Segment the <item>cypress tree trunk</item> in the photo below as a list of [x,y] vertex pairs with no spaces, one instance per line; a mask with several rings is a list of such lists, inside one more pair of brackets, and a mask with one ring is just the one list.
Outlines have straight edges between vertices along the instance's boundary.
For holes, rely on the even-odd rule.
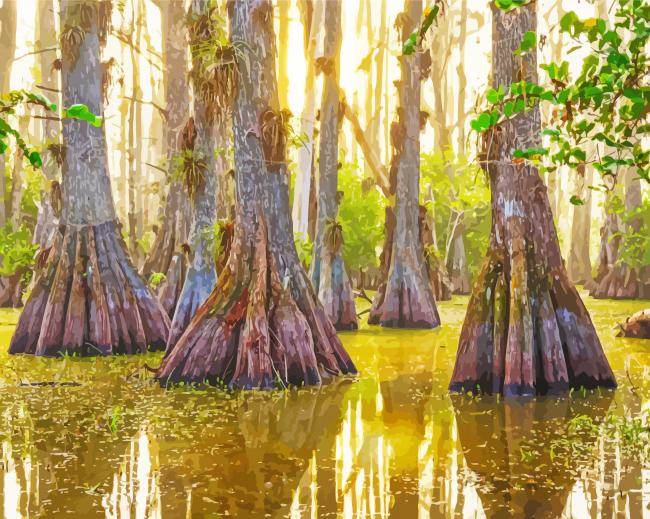
[[[419,228],[419,185],[420,151],[419,139],[420,127],[420,88],[421,76],[420,63],[421,52],[408,56],[400,55],[401,80],[398,87],[399,95],[398,121],[394,123],[391,131],[394,149],[391,170],[396,171],[395,194],[395,228],[390,256],[390,265],[385,282],[379,287],[370,312],[369,323],[402,328],[432,328],[439,325],[440,321],[434,298],[429,283]],[[422,11],[422,0],[405,0],[405,10],[401,30],[402,42],[418,25]]]
[[351,283],[344,264],[341,252],[343,241],[342,231],[336,219],[338,211],[338,195],[337,191],[338,171],[339,98],[338,94],[339,60],[341,37],[341,5],[339,0],[330,0],[324,4],[326,36],[323,55],[319,62],[319,68],[323,75],[323,89],[320,116],[320,135],[318,197],[318,214],[316,232],[311,269],[311,279],[315,290],[329,317],[336,329],[345,330],[357,329],[358,325]]
[[[614,387],[616,383],[589,315],[564,267],[546,190],[535,167],[511,163],[514,149],[538,146],[541,140],[539,110],[537,106],[504,123],[485,137],[490,146],[486,161],[492,196],[492,230],[486,260],[474,287],[461,333],[456,363],[450,385],[452,391],[480,390],[508,395],[531,395],[565,391],[573,387]],[[534,3],[507,13],[493,6],[493,86],[503,85],[507,91],[518,70],[527,71],[522,80],[536,82],[537,61],[535,52],[520,58],[514,54],[525,32],[536,30],[536,7]]]
[[[144,352],[148,349],[164,349],[170,323],[163,309],[138,276],[127,253],[115,212],[110,185],[104,129],[95,127],[83,121],[66,119],[63,125],[63,140],[66,151],[63,166],[63,209],[60,225],[45,267],[22,313],[9,349],[10,353],[29,353],[46,356],[55,356],[65,352],[83,355]],[[103,114],[101,79],[100,44],[105,37],[108,13],[104,9],[105,4],[67,0],[62,3],[62,72],[63,102],[66,107],[82,102],[95,114]],[[83,38],[69,36],[83,30]]]
[[214,151],[217,133],[221,137],[218,141],[224,141],[226,104],[230,102],[221,91],[215,90],[220,86],[213,83],[202,57],[205,47],[212,43],[216,27],[213,19],[214,9],[209,7],[209,0],[193,0],[191,6],[189,32],[192,57],[192,70],[190,74],[194,94],[193,99],[193,117],[188,123],[183,135],[183,145],[187,151],[191,151],[195,166],[200,164],[201,178],[195,182],[191,177],[192,173],[186,167],[183,174],[185,185],[190,194],[192,206],[192,222],[189,241],[191,260],[183,288],[173,317],[168,344],[168,350],[174,346],[186,328],[198,308],[206,299],[214,287],[216,280],[215,261],[211,245],[211,237],[216,220],[216,199],[218,188],[218,180],[217,163]]
[[162,221],[154,242],[142,269],[143,276],[147,279],[155,272],[165,274],[165,278],[157,289],[158,296],[169,317],[173,316],[185,279],[187,268],[187,260],[180,246],[187,242],[190,223],[190,210],[189,199],[181,181],[173,176],[175,160],[181,152],[181,133],[189,111],[189,94],[187,86],[186,31],[183,0],[170,0],[160,3],[163,17],[165,69],[164,74],[166,101],[167,125],[165,131],[166,139],[169,187]]
[[217,285],[207,300],[198,310],[190,325],[159,369],[156,377],[163,383],[178,381],[223,382],[235,388],[273,388],[276,383],[297,385],[318,384],[326,377],[357,372],[316,295],[298,257],[294,242],[289,203],[285,119],[279,109],[275,73],[275,41],[272,22],[272,3],[268,0],[239,0],[228,4],[231,42],[242,42],[248,58],[237,62],[238,72],[244,80],[238,82],[233,117],[237,194],[235,231],[227,264],[220,273]]

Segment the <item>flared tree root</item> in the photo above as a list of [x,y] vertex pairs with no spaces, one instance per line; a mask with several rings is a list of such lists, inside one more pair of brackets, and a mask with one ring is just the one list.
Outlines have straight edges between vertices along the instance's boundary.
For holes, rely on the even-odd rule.
[[329,258],[320,262],[320,280],[318,288],[318,297],[324,308],[327,315],[337,331],[358,330],[358,323],[352,286],[340,252],[336,252]]
[[618,334],[619,337],[623,337],[645,339],[650,339],[650,309],[645,309],[634,314],[627,319],[625,323],[620,325],[620,330]]
[[375,296],[368,320],[369,324],[397,328],[422,328],[427,329],[434,328],[440,325],[440,319],[435,302],[431,296],[431,290],[427,290],[427,284],[428,280],[424,273],[420,273],[415,269],[399,268],[394,266],[389,274],[388,281],[380,286]]
[[247,389],[253,388],[268,389],[290,386],[316,385],[333,376],[356,373],[356,369],[336,334],[335,330],[313,290],[310,282],[295,253],[281,254],[270,242],[264,218],[258,213],[254,237],[240,232],[234,239],[228,263],[219,276],[216,286],[207,300],[198,310],[188,328],[165,359],[157,372],[157,379],[164,385],[181,381],[195,383],[224,384],[232,388]]
[[94,226],[60,226],[46,264],[21,316],[9,349],[9,353],[26,353],[41,356],[56,356],[61,354],[90,355],[131,354],[164,349],[169,329],[169,319],[160,304],[140,278],[125,251],[126,247],[114,220]]
[[456,392],[481,392],[523,396],[560,393],[572,388],[616,387],[616,382],[588,313],[575,288],[564,269],[557,269],[546,276],[537,276],[528,267],[528,258],[524,250],[513,250],[507,270],[503,251],[497,250],[489,255],[481,271],[469,304],[461,333],[458,355],[449,390]]
[[23,306],[22,297],[22,293],[21,278],[24,271],[21,270],[7,276],[0,276],[0,308],[18,308]]
[[596,279],[587,284],[587,287],[591,296],[597,299],[627,299],[650,298],[650,269],[645,268],[639,271],[624,265],[618,265],[608,269],[607,271]]
[[176,252],[172,257],[166,272],[165,278],[161,282],[154,291],[165,311],[170,318],[172,318],[176,309],[177,303],[180,297],[185,279],[187,274],[187,258],[184,252]]
[[202,270],[196,270],[190,267],[178,298],[170,329],[170,332],[167,343],[167,353],[169,353],[173,347],[178,341],[188,326],[201,304],[206,301],[216,281],[216,275],[213,267]]

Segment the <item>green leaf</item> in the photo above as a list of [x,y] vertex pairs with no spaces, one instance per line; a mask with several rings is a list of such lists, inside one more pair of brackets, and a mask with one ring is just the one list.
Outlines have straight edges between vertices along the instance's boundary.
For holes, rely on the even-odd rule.
[[580,206],[585,204],[585,202],[577,196],[576,195],[572,195],[569,200],[572,205]]
[[536,33],[533,31],[529,31],[524,34],[521,42],[519,47],[515,51],[515,55],[520,56],[529,52],[535,49],[536,45]]
[[87,122],[96,127],[101,127],[103,120],[103,118],[92,113],[89,109],[85,104],[74,104],[67,108],[64,108],[63,113],[64,118],[70,118],[74,119],[83,120]]
[[417,32],[412,32],[406,41],[403,45],[403,55],[410,55],[414,53],[417,42]]
[[28,159],[30,163],[33,167],[40,168],[42,167],[42,161],[41,157],[39,153],[35,151],[31,151],[28,156]]

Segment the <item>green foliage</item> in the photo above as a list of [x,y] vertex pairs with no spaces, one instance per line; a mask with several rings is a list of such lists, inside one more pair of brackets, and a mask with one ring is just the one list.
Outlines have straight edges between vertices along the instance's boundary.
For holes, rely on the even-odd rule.
[[536,51],[536,47],[537,39],[535,31],[529,31],[524,34],[521,43],[519,47],[515,52],[516,55],[521,56],[526,54],[532,51]]
[[431,7],[424,8],[423,17],[419,28],[412,32],[403,44],[402,53],[405,55],[411,55],[417,50],[428,30],[436,20],[441,11],[441,7],[444,3],[440,0],[435,0],[435,4]]
[[530,3],[533,0],[495,0],[494,3],[498,8],[505,11],[509,11],[516,8],[524,6]]
[[32,243],[32,236],[27,226],[21,225],[19,229],[14,231],[9,227],[0,230],[0,276],[7,276],[23,270],[30,269],[34,263],[34,256],[39,246]]
[[[478,270],[487,249],[491,223],[490,212],[490,194],[479,168],[463,158],[455,156],[450,150],[444,156],[440,153],[423,154],[421,158],[421,176],[420,183],[421,203],[425,204],[429,212],[435,215],[436,234],[439,250],[435,253],[441,259],[445,257],[445,248],[453,223],[453,215],[462,211],[464,215],[464,237],[468,266],[473,277]],[[434,198],[433,203],[426,199],[430,188]],[[449,177],[448,171],[453,172],[453,181]]]
[[151,249],[152,246],[155,239],[155,233],[151,230],[147,230],[149,231],[144,232],[140,238],[135,241],[138,247],[142,252],[146,256]]
[[[541,171],[554,171],[562,165],[575,169],[582,164],[591,163],[601,174],[616,176],[620,167],[631,167],[642,178],[650,182],[650,150],[640,142],[650,134],[647,117],[650,112],[650,87],[647,82],[650,63],[647,52],[650,33],[650,5],[642,0],[619,0],[612,28],[608,27],[606,20],[593,18],[582,20],[573,12],[568,13],[560,20],[560,30],[577,43],[575,49],[587,46],[590,52],[584,59],[580,73],[571,78],[567,62],[542,64],[540,68],[545,71],[549,79],[549,87],[522,81],[513,83],[508,91],[490,89],[486,96],[490,106],[471,122],[472,129],[479,133],[487,132],[505,121],[543,101],[554,106],[552,123],[541,132],[548,138],[554,149],[553,154],[544,148],[542,153],[518,150],[513,158],[538,160],[543,156],[547,156]],[[521,53],[534,49],[534,34],[527,32],[520,48]],[[514,0],[497,0],[496,4],[504,10],[518,6]],[[595,142],[601,145],[602,151],[591,158],[588,153]]]
[[639,206],[629,211],[625,209],[624,195],[621,189],[616,189],[610,196],[606,210],[619,216],[622,226],[612,237],[620,237],[618,261],[634,268],[639,268],[650,265],[650,232],[650,199],[644,198]]
[[150,275],[149,281],[149,285],[150,285],[152,289],[156,289],[166,278],[165,274],[161,272],[152,272]]
[[307,269],[311,265],[313,249],[313,244],[309,237],[302,234],[303,233],[295,232],[294,235],[294,240],[300,261]]
[[363,180],[357,164],[345,163],[339,171],[339,189],[344,193],[339,208],[338,221],[342,227],[345,240],[342,249],[343,258],[349,271],[354,272],[365,271],[377,268],[379,252],[383,244],[384,234],[385,207],[386,201],[376,186]]
[[[0,95],[0,154],[4,154],[9,146],[9,137],[12,136],[23,153],[24,157],[28,160],[32,167],[42,168],[42,159],[40,153],[30,148],[25,140],[25,136],[20,135],[19,131],[12,127],[8,120],[8,116],[15,114],[17,106],[22,104],[40,106],[46,110],[56,112],[58,107],[55,103],[51,103],[40,93],[32,93],[25,90],[16,90]],[[62,118],[67,118],[84,120],[97,127],[101,126],[103,118],[92,113],[85,104],[75,104],[68,108],[63,108]]]

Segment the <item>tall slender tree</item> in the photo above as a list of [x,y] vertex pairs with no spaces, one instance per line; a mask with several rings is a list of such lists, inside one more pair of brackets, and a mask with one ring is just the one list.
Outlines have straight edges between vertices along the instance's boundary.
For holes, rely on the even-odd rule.
[[[84,355],[140,352],[164,348],[169,328],[169,320],[163,309],[138,275],[127,253],[115,212],[110,185],[104,127],[92,125],[80,120],[66,119],[63,124],[64,161],[63,166],[63,208],[60,225],[43,271],[40,275],[21,316],[9,348],[10,353],[28,353],[51,356],[66,352]],[[105,41],[110,17],[110,4],[73,0],[62,0],[61,7],[62,89],[64,105],[70,107],[83,104],[94,114],[103,114],[101,46]]]
[[325,37],[323,56],[318,60],[318,68],[323,76],[323,88],[320,115],[320,137],[318,191],[318,214],[315,239],[310,273],[313,285],[331,321],[337,329],[356,329],[358,325],[351,283],[342,257],[341,248],[343,244],[342,228],[337,219],[339,199],[340,194],[337,190],[338,183],[339,139],[340,118],[339,107],[339,78],[341,35],[341,0],[330,0],[324,5]]
[[593,181],[593,172],[591,168],[587,168],[583,165],[579,167],[575,177],[574,196],[581,200],[582,204],[573,206],[570,246],[567,268],[570,279],[577,284],[584,284],[589,282],[592,277],[591,271],[590,250],[591,218],[592,200],[590,187]]
[[183,169],[184,184],[191,198],[192,208],[192,222],[189,241],[191,260],[183,288],[173,318],[168,344],[169,349],[177,342],[198,308],[206,299],[214,287],[216,281],[215,260],[211,240],[216,220],[216,197],[218,189],[218,179],[217,162],[214,149],[217,134],[225,134],[226,116],[230,102],[230,79],[226,70],[229,65],[220,65],[225,56],[218,50],[213,54],[225,37],[225,29],[218,24],[216,7],[211,7],[209,0],[192,0],[188,23],[192,61],[190,76],[193,89],[193,116],[189,121],[182,135],[182,145],[186,154]]
[[[422,51],[409,55],[400,56],[401,79],[398,85],[399,104],[397,120],[392,124],[391,135],[393,150],[392,169],[395,180],[395,225],[387,270],[385,269],[386,278],[375,296],[369,318],[369,323],[392,327],[408,327],[430,328],[439,326],[440,320],[429,281],[420,234],[419,180],[420,166],[420,100]],[[405,0],[405,8],[398,18],[402,40],[405,41],[418,25],[422,11],[422,0]]]
[[[545,187],[535,167],[527,164],[517,164],[512,161],[514,149],[539,146],[541,139],[540,107],[536,106],[499,125],[485,137],[482,159],[491,187],[492,209],[492,228],[487,256],[474,287],[461,333],[456,362],[450,385],[452,391],[478,390],[509,395],[530,395],[564,391],[574,387],[616,386],[616,382],[588,312],[568,276],[562,260],[556,231]],[[521,56],[516,53],[525,33],[536,30],[536,2],[507,12],[493,5],[492,70],[494,88],[508,90],[516,77],[534,84],[537,80],[537,64],[536,49]]]
[[[9,91],[12,65],[13,63],[16,44],[16,28],[17,18],[16,9],[17,3],[12,1],[4,2],[0,8],[0,93],[5,93]],[[6,180],[5,171],[6,163],[4,154],[0,154],[0,226],[4,227],[6,220],[6,205],[5,201],[6,189]]]
[[158,296],[169,316],[173,316],[185,279],[187,268],[187,259],[182,247],[188,240],[189,228],[191,220],[189,198],[181,180],[175,173],[175,169],[181,157],[182,151],[181,132],[186,122],[189,109],[189,95],[187,77],[188,70],[187,57],[187,33],[183,0],[167,0],[159,2],[163,21],[164,65],[164,75],[166,102],[166,122],[167,176],[169,185],[162,220],[150,252],[143,265],[142,273],[146,280],[154,273],[163,273],[165,277],[158,288]]
[[[452,125],[448,123],[448,113],[453,112],[451,96],[446,95],[448,82],[446,73],[453,49],[451,34],[450,34],[454,18],[450,16],[439,21],[439,28],[431,40],[431,71],[430,75],[434,90],[435,97],[434,106],[434,149],[447,158],[449,153],[460,154],[464,153],[464,148],[452,149]],[[449,218],[448,227],[449,233],[445,250],[445,258],[444,267],[449,273],[453,292],[459,294],[467,294],[470,290],[470,277],[466,254],[464,238],[464,212],[452,207]],[[462,56],[466,39],[466,8],[463,2],[461,12],[461,30],[459,36],[460,47]],[[464,92],[466,80],[463,73],[459,72],[457,101],[459,111],[464,102]],[[455,173],[449,161],[445,162],[445,172],[453,182]],[[452,200],[458,195],[452,189],[449,194]],[[465,63],[461,58],[460,67],[464,67]],[[458,120],[459,127],[465,122]],[[460,134],[465,133],[459,129]]]
[[237,72],[240,79],[237,83],[233,119],[237,196],[235,231],[227,264],[219,274],[217,285],[210,296],[197,312],[190,325],[159,369],[157,376],[162,383],[178,381],[222,381],[233,387],[271,388],[278,384],[319,384],[324,378],[356,371],[315,293],[296,251],[290,214],[286,157],[286,117],[279,108],[275,70],[275,41],[272,22],[272,3],[268,0],[239,0],[228,3],[231,43],[238,46]]
[[309,230],[310,210],[310,195],[312,191],[312,181],[314,165],[314,144],[315,140],[314,127],[316,112],[316,93],[315,70],[316,48],[322,25],[323,2],[310,0],[303,0],[299,2],[305,37],[306,76],[302,115],[301,117],[300,132],[304,137],[304,141],[298,150],[298,164],[294,186],[294,195],[292,207],[292,216],[295,232],[306,238]]
[[[43,120],[42,131],[42,141],[45,146],[42,172],[50,187],[49,192],[42,188],[37,218],[32,241],[42,249],[47,249],[51,246],[60,214],[60,201],[52,199],[58,197],[60,192],[60,167],[62,162],[60,137],[61,129],[61,123],[54,117],[48,117]],[[38,45],[40,49],[39,60],[41,80],[40,84],[47,92],[48,97],[55,100],[59,105],[59,74],[57,70],[55,15],[53,0],[41,0],[38,5]]]

